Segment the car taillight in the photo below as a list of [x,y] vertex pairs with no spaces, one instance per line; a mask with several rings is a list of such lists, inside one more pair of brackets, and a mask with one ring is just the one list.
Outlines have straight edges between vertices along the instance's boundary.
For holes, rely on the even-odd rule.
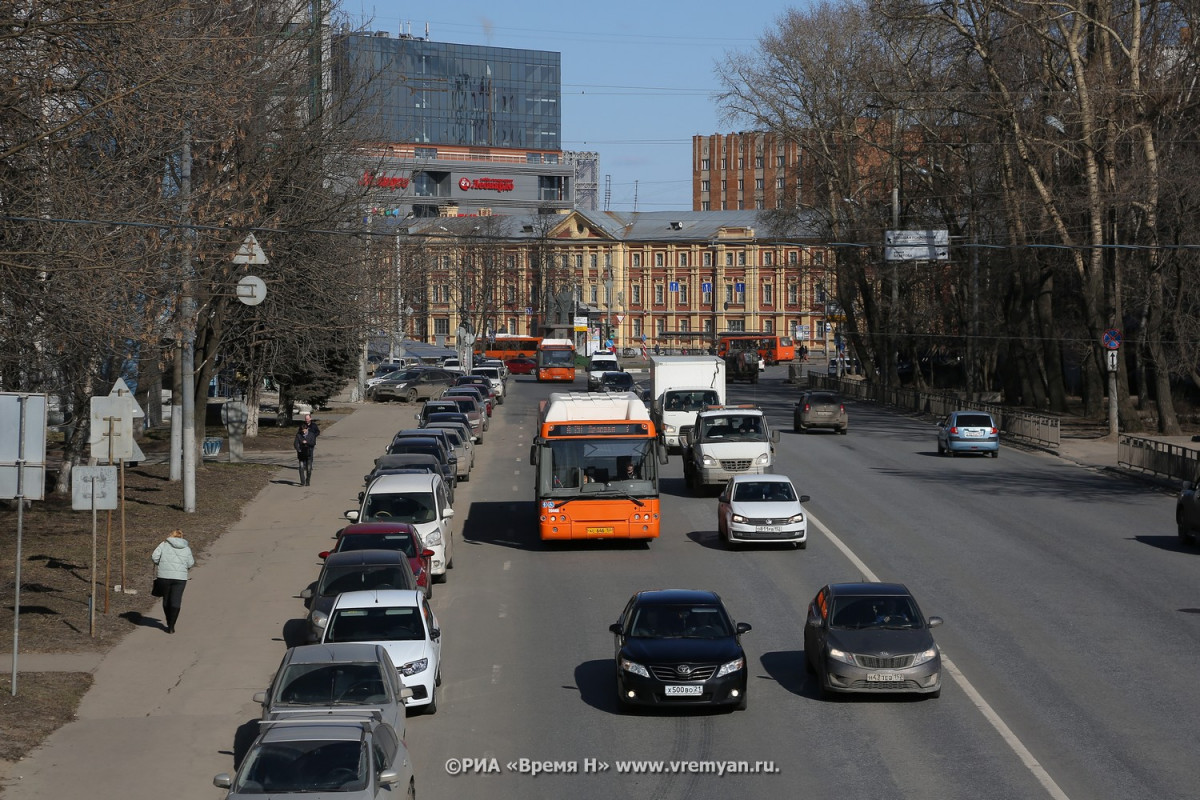
[[839,410],[840,412],[844,412],[845,410],[844,404],[840,404],[839,406]]
[[805,413],[811,410],[811,408],[810,404],[806,403],[804,409]]
[[952,426],[949,432],[954,435],[957,435],[959,431],[958,430],[957,426]]
[[989,432],[993,435],[998,435],[999,431],[998,432],[998,428],[992,427]]

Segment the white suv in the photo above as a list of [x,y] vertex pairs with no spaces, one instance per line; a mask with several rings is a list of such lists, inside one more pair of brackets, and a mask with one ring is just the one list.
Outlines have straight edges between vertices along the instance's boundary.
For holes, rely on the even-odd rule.
[[431,574],[445,582],[447,569],[453,565],[453,543],[452,520],[454,513],[448,498],[448,491],[441,475],[426,473],[381,475],[371,482],[363,495],[361,508],[346,511],[344,517],[353,522],[399,522],[412,524],[427,547],[433,551]]
[[588,377],[588,391],[600,391],[602,387],[602,377],[605,372],[617,372],[622,371],[616,356],[610,351],[599,351],[592,354],[587,367]]
[[493,391],[496,396],[497,403],[503,403],[505,396],[505,382],[499,369],[493,366],[487,365],[473,367],[472,374],[487,377]]

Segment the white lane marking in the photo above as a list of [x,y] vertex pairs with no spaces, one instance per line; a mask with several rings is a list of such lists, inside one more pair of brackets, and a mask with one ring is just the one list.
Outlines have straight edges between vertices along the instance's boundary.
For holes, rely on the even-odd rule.
[[[1031,752],[950,659],[943,654],[942,661],[947,671],[985,718],[1000,735],[1005,742],[1051,797],[1057,800],[1069,800],[1068,795],[1063,791]],[[810,524],[814,525],[843,553],[868,581],[878,582],[879,578],[867,566],[839,537],[810,513],[808,517]]]
[[498,618],[505,618],[507,615],[507,608],[506,604],[501,604],[498,611]]
[[506,560],[503,564],[502,570],[507,571],[511,569],[511,564],[512,564],[511,560]]
[[495,663],[492,668],[492,675],[491,684],[497,684],[499,681],[501,669],[501,665]]

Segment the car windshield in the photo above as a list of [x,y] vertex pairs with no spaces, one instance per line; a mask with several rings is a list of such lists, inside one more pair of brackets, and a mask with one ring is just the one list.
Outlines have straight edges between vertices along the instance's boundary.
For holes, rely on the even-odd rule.
[[762,418],[756,415],[716,416],[704,421],[702,437],[706,440],[735,440],[766,441],[766,435],[763,429]]
[[428,415],[428,422],[459,422],[467,424],[467,417],[457,410],[456,405],[454,412],[436,412]]
[[360,565],[328,566],[322,571],[317,591],[320,596],[331,597],[348,591],[386,589],[414,589],[400,565],[389,565],[367,566]]
[[429,455],[441,461],[441,450],[435,445],[431,445],[417,444],[405,441],[403,439],[392,443],[388,450],[388,454],[393,455],[405,453],[411,453]]
[[633,384],[632,376],[627,373],[621,373],[611,376],[606,374],[603,378],[603,383],[605,387],[610,387],[620,389],[625,389],[632,388]]
[[345,552],[369,549],[379,549],[400,551],[410,558],[415,557],[415,544],[413,538],[406,533],[390,533],[370,534],[365,533],[342,536],[339,540],[336,552]]
[[993,427],[993,423],[991,417],[985,414],[958,414],[955,420],[955,424],[960,427]]
[[363,521],[394,521],[415,524],[432,522],[436,520],[436,503],[432,492],[413,492],[404,494],[374,493],[367,495]]
[[268,794],[361,791],[367,787],[368,764],[362,742],[356,739],[347,741],[306,740],[262,743],[249,752],[233,791],[244,794]]
[[328,705],[383,703],[389,701],[381,665],[377,662],[359,663],[313,664],[293,664],[284,671],[277,682],[275,702],[280,704],[330,706]]
[[459,408],[460,412],[469,414],[472,413],[478,413],[478,403],[475,399],[468,397],[454,397],[453,400]]
[[815,404],[820,404],[824,405],[829,404],[835,404],[838,402],[835,395],[824,393],[816,393],[810,396],[810,403]]
[[790,483],[778,481],[742,482],[735,485],[733,500],[743,502],[794,502],[797,497]]
[[635,609],[629,627],[629,636],[647,638],[691,638],[708,639],[725,638],[733,635],[733,628],[722,607],[715,605],[678,605],[656,604],[641,606]]
[[842,629],[913,629],[922,627],[922,621],[911,599],[905,596],[851,596],[835,598],[830,627]]
[[715,390],[699,390],[697,391],[673,391],[665,393],[664,406],[667,411],[698,411],[709,405],[715,405],[719,403],[719,398]]
[[381,607],[336,609],[328,623],[325,642],[396,641],[419,640],[425,639],[425,631],[419,609],[411,606]]

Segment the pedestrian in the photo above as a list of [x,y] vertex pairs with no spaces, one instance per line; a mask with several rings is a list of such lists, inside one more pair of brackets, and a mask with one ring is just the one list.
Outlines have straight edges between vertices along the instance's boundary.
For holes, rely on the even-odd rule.
[[154,550],[151,557],[156,566],[155,593],[161,596],[167,632],[173,635],[181,604],[182,596],[187,583],[189,570],[196,564],[191,549],[181,530],[175,529]]
[[311,415],[306,414],[297,432],[294,442],[294,447],[296,451],[299,464],[300,486],[310,486],[316,442],[320,432],[316,423],[311,420]]

